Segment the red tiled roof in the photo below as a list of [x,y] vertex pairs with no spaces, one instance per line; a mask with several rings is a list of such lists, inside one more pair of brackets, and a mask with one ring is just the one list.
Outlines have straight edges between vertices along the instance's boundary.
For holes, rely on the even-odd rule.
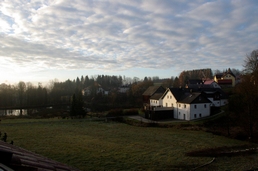
[[39,171],[43,170],[52,171],[79,171],[78,169],[70,167],[66,165],[56,161],[52,160],[21,148],[14,145],[9,144],[2,141],[0,141],[0,171],[2,167],[5,171],[4,167],[8,167],[10,169],[9,170],[30,171]]
[[215,81],[213,80],[207,80],[203,83],[206,85],[209,85],[213,83]]

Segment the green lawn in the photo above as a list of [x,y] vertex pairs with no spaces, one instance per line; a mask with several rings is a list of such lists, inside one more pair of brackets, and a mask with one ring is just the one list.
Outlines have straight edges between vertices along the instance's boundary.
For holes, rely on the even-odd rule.
[[[201,131],[193,131],[170,128],[136,127],[121,123],[111,122],[96,121],[73,119],[75,120],[57,119],[2,119],[0,126],[0,131],[8,134],[8,142],[13,140],[15,145],[69,165],[84,170],[189,170],[212,160],[210,157],[187,157],[184,153],[194,150],[206,148],[228,146],[239,146],[247,143],[218,136]],[[214,163],[204,168],[197,170],[246,170],[254,167],[258,168],[258,154],[249,156],[223,157],[216,159]]]

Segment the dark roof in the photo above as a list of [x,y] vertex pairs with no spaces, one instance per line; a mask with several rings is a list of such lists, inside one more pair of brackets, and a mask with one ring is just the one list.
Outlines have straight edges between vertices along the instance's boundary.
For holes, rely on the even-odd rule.
[[217,79],[221,79],[222,76],[223,78],[223,74],[221,72],[220,74],[216,74],[215,76]]
[[182,88],[169,88],[169,89],[172,93],[176,99],[178,101],[182,99],[185,95],[186,93],[186,89]]
[[213,97],[214,94],[219,94],[220,95],[220,99],[228,99],[228,96],[222,89],[218,88],[208,88],[204,89],[201,89],[202,93],[206,95],[208,97]]
[[54,171],[60,170],[58,171],[79,171],[79,170],[68,166],[59,162],[52,160],[21,148],[14,145],[9,144],[2,141],[0,141],[0,171],[2,167],[4,170],[9,170],[30,171],[39,171],[43,170]]
[[233,73],[230,68],[224,73],[224,75],[229,74],[230,74],[234,77],[236,77]]
[[[206,98],[215,96],[213,95],[215,94],[219,94],[221,99],[227,99],[228,97],[227,95],[222,89],[218,88],[204,88],[197,87],[199,88],[170,88],[166,90],[168,91],[170,90],[178,102],[180,102],[184,100],[192,94],[196,94],[196,96],[199,92],[199,94],[203,94]],[[165,92],[162,98],[167,94]]]
[[233,75],[231,76],[236,77],[233,73],[230,68],[226,71],[227,72],[217,74],[214,76],[218,79],[220,79],[228,74]]
[[187,82],[187,84],[203,84],[203,80],[199,79],[189,79]]
[[165,88],[161,86],[152,86],[148,87],[148,89],[141,95],[147,96],[151,96],[155,94],[156,93],[164,93],[165,92]]
[[152,99],[158,100],[162,97],[163,93],[156,93],[149,98]]
[[210,84],[189,84],[191,85],[187,85],[188,89],[195,89],[208,88],[212,88],[212,85]]
[[195,103],[210,103],[212,102],[205,97],[205,96],[200,93],[191,93],[189,94],[181,100],[180,99],[179,103],[184,103],[188,104]]

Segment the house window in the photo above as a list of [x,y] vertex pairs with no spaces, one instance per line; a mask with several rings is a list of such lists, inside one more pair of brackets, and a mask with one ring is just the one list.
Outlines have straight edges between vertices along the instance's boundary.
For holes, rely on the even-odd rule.
[[196,118],[196,114],[194,114],[194,118]]
[[199,117],[202,117],[202,114],[200,112]]
[[172,96],[170,96],[170,99],[172,99]]
[[166,104],[166,108],[168,106],[167,102]]
[[169,99],[169,95],[167,95],[167,99]]
[[171,107],[173,107],[173,103],[171,103]]
[[186,108],[186,105],[184,105],[184,108]]
[[207,107],[205,103],[204,106],[205,109]]
[[195,110],[197,107],[197,105],[194,105]]

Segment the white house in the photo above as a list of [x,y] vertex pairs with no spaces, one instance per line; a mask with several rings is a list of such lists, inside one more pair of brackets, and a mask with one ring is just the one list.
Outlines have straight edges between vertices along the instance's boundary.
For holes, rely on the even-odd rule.
[[165,92],[162,95],[158,94],[154,94],[150,99],[150,105],[152,110],[153,108],[153,111],[166,111],[166,112],[170,111],[172,112],[170,115],[174,116],[175,119],[190,120],[208,116],[210,115],[210,108],[212,104],[212,103],[203,93],[199,92],[192,92],[192,91],[188,89],[176,88],[167,88]]
[[174,111],[174,118],[178,119],[189,120],[210,116],[210,107],[212,103],[202,94],[200,93],[191,93],[183,99],[177,102],[177,109],[178,110]]

